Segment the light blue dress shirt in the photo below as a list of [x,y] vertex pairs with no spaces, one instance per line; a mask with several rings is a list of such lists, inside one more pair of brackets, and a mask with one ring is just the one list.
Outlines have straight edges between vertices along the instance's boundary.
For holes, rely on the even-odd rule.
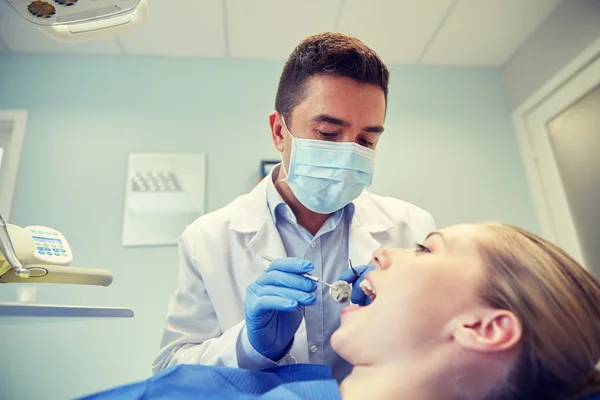
[[[310,273],[327,282],[333,282],[347,269],[349,228],[354,212],[354,204],[350,204],[330,216],[314,236],[298,223],[290,207],[285,203],[271,179],[267,181],[267,202],[269,210],[282,240],[287,256],[305,258],[313,263],[315,269]],[[326,364],[331,366],[333,370],[333,378],[339,382],[351,372],[353,366],[345,361],[331,348],[330,341],[331,334],[340,326],[340,311],[349,304],[340,304],[333,301],[329,296],[327,286],[319,284],[315,293],[317,300],[315,305],[305,307],[305,319],[307,334],[309,358],[311,364]]]

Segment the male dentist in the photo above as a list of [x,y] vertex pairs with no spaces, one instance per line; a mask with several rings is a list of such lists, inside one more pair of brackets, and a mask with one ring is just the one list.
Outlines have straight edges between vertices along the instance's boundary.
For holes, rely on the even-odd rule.
[[[376,53],[357,39],[337,33],[325,33],[306,38],[296,47],[283,68],[274,108],[269,120],[273,143],[283,161],[249,193],[239,197],[223,208],[202,216],[186,228],[180,239],[179,285],[170,303],[160,351],[153,365],[154,374],[176,364],[198,364],[260,369],[286,364],[303,363],[327,364],[332,367],[333,377],[340,382],[353,368],[330,348],[330,336],[340,324],[340,311],[345,305],[330,300],[328,288],[300,275],[308,272],[330,283],[340,278],[354,284],[352,302],[363,306],[369,302],[346,264],[349,258],[364,278],[373,251],[380,247],[411,247],[435,229],[432,216],[424,210],[400,200],[375,195],[363,190],[372,183],[376,148],[383,131],[387,102],[389,72]],[[265,265],[262,256],[276,258],[271,264]]]

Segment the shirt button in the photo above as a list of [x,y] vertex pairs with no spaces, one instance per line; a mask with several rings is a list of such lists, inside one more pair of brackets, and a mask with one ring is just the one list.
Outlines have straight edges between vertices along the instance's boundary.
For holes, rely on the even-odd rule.
[[314,241],[310,243],[310,247],[314,248],[316,245],[316,244]]
[[318,347],[316,345],[312,345],[310,349],[312,353],[316,353],[318,351]]

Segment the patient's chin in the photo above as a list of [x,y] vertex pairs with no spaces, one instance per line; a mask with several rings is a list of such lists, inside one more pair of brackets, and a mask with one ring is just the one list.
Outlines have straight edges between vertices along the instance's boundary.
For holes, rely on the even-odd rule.
[[358,361],[354,359],[353,355],[355,355],[358,349],[354,348],[356,346],[361,346],[355,334],[354,336],[349,328],[342,326],[333,333],[331,337],[331,345],[334,351],[340,356],[353,365]]
[[338,352],[339,340],[338,340],[340,328],[339,328],[335,331],[334,331],[330,339],[330,343],[334,351]]

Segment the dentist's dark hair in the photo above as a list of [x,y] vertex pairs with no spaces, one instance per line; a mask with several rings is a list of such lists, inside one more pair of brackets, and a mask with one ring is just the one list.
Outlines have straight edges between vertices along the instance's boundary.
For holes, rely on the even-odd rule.
[[291,114],[294,107],[303,102],[306,97],[306,80],[312,76],[318,74],[329,75],[334,75],[351,78],[362,83],[375,85],[381,88],[385,96],[386,108],[388,91],[389,71],[385,65],[375,52],[358,39],[343,34],[327,32],[311,36],[303,40],[294,50],[285,64],[279,83],[275,104],[275,109],[281,113],[290,127],[292,123]]

